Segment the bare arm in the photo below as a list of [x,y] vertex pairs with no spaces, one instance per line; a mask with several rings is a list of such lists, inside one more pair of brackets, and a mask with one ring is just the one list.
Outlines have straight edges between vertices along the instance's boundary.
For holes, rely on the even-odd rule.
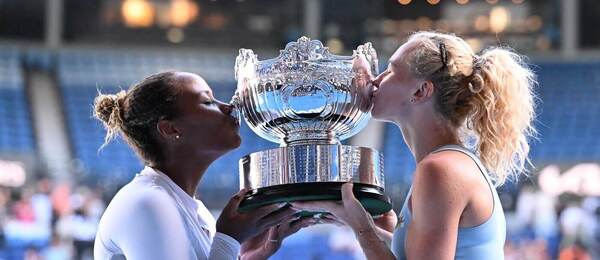
[[364,231],[362,230],[359,231],[355,230],[355,235],[367,259],[386,260],[395,260],[396,258],[390,250],[389,245],[385,239],[386,238],[381,238],[377,231],[373,230]]
[[420,162],[416,170],[412,196],[412,219],[408,227],[406,243],[407,259],[454,259],[457,240],[458,227],[461,215],[467,203],[465,192],[449,162],[439,157],[435,157]]

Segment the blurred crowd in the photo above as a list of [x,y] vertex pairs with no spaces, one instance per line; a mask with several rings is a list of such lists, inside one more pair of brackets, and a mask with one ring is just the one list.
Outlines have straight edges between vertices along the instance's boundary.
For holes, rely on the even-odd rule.
[[99,220],[107,204],[102,197],[103,191],[83,185],[72,185],[68,183],[56,183],[48,178],[40,178],[34,185],[16,189],[0,187],[0,259],[44,259],[51,260],[74,259],[93,259],[93,244]]
[[580,196],[569,193],[563,193],[559,195],[552,195],[544,192],[532,184],[527,182],[519,188],[515,201],[514,210],[505,212],[507,225],[507,241],[505,245],[505,259],[556,259],[565,260],[576,259],[580,260],[593,259],[600,259],[600,197]]
[[[0,259],[46,259],[51,260],[74,259],[93,259],[93,244],[99,220],[112,195],[100,188],[83,185],[56,182],[48,178],[40,178],[34,184],[17,189],[4,187],[0,187]],[[505,259],[542,259],[580,259],[600,259],[600,197],[584,197],[566,193],[556,196],[547,194],[538,189],[532,184],[527,183],[511,190],[500,190],[507,222],[507,241],[505,245]],[[288,239],[278,254],[274,255],[273,259],[286,259],[288,254],[295,255],[299,252],[309,254],[311,259],[328,259],[331,254],[324,251],[339,252],[336,256],[345,256],[339,259],[359,259],[363,258],[358,245],[353,238],[351,231],[338,228],[311,228]],[[320,241],[318,245],[310,246],[316,241]],[[320,251],[310,252],[318,247]],[[321,248],[325,243],[328,248]],[[323,243],[323,239],[330,242]]]

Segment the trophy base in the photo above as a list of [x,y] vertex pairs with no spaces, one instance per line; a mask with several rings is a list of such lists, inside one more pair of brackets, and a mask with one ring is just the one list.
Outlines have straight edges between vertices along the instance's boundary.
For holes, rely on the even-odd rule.
[[[311,183],[301,183],[277,185],[255,189],[248,193],[238,209],[239,212],[246,212],[264,205],[276,203],[300,201],[337,201],[342,199],[341,194],[341,187],[346,182],[315,182]],[[359,183],[353,183],[353,189],[354,195],[361,203],[368,213],[374,216],[384,214],[392,209],[390,198],[385,195],[382,188],[374,185]],[[323,212],[304,212],[300,215],[312,215]]]

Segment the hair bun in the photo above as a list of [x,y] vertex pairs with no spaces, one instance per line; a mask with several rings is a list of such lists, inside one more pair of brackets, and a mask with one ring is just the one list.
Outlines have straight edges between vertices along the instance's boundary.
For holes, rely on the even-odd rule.
[[122,118],[121,113],[123,106],[123,102],[126,95],[126,91],[121,91],[116,94],[101,94],[97,96],[94,102],[94,115],[99,119],[109,128],[115,128],[122,124]]

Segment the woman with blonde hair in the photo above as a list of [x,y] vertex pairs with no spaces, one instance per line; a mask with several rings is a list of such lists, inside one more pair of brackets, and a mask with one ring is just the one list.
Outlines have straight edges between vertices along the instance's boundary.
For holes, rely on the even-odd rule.
[[533,126],[535,99],[532,89],[536,84],[533,73],[523,62],[523,58],[510,50],[498,47],[490,48],[476,54],[464,40],[451,34],[431,32],[417,32],[390,57],[388,69],[373,80],[374,89],[372,96],[374,118],[397,124],[417,163],[413,182],[399,217],[399,228],[393,231],[397,220],[392,212],[379,219],[372,220],[353,195],[351,184],[344,184],[342,192],[343,202],[316,202],[294,203],[294,207],[313,210],[329,210],[336,220],[352,228],[368,259],[502,259],[506,233],[505,218],[495,187],[525,171],[529,149],[528,138],[535,134]]

